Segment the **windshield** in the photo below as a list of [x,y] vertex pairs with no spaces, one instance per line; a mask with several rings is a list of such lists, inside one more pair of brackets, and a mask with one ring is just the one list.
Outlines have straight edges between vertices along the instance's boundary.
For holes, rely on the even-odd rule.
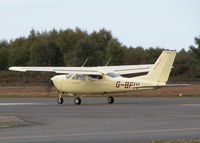
[[65,76],[67,79],[71,78],[73,74],[68,74]]
[[113,72],[109,72],[111,73],[107,73],[106,75],[112,78],[120,77],[121,76]]

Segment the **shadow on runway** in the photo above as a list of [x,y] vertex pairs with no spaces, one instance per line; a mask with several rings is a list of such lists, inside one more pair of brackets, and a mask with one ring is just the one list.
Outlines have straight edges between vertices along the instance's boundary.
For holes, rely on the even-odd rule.
[[116,106],[120,105],[120,106],[124,105],[128,106],[126,105],[131,106],[136,106],[134,105],[141,106],[139,105],[144,106],[150,106],[155,105],[153,106],[162,105],[169,105],[168,101],[167,103],[155,101],[143,102],[145,101],[141,102],[138,102],[140,101],[134,102],[135,101],[131,102],[116,102],[112,104],[109,104],[105,102],[106,103],[101,102],[103,103],[95,102],[97,103],[93,102],[95,103],[87,102],[88,101],[84,102],[84,100],[80,105],[76,105],[72,102],[65,102],[61,105],[56,103],[52,106],[77,106],[75,107],[84,106]]

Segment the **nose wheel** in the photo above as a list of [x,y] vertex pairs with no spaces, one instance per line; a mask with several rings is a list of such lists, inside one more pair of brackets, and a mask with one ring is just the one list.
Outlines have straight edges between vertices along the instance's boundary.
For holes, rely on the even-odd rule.
[[80,105],[81,103],[81,98],[77,97],[74,99],[74,102],[76,105]]
[[63,104],[64,100],[62,96],[59,96],[57,100],[58,105],[59,104]]
[[113,104],[114,102],[114,97],[110,96],[107,98],[107,101],[109,104]]

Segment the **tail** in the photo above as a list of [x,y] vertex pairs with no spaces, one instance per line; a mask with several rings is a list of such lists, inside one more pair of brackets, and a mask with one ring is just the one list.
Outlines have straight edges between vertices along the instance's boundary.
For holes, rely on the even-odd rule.
[[149,82],[153,82],[166,83],[168,80],[172,67],[176,54],[176,51],[163,51],[162,53],[155,63],[152,68],[147,75],[136,77],[138,80],[144,80]]

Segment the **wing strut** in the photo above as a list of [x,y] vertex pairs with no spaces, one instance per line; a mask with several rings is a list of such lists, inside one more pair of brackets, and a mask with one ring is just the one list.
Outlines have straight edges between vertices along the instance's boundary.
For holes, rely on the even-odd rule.
[[88,57],[83,64],[82,67],[84,67],[88,60]]
[[105,68],[110,62],[112,57],[111,56],[105,65]]

